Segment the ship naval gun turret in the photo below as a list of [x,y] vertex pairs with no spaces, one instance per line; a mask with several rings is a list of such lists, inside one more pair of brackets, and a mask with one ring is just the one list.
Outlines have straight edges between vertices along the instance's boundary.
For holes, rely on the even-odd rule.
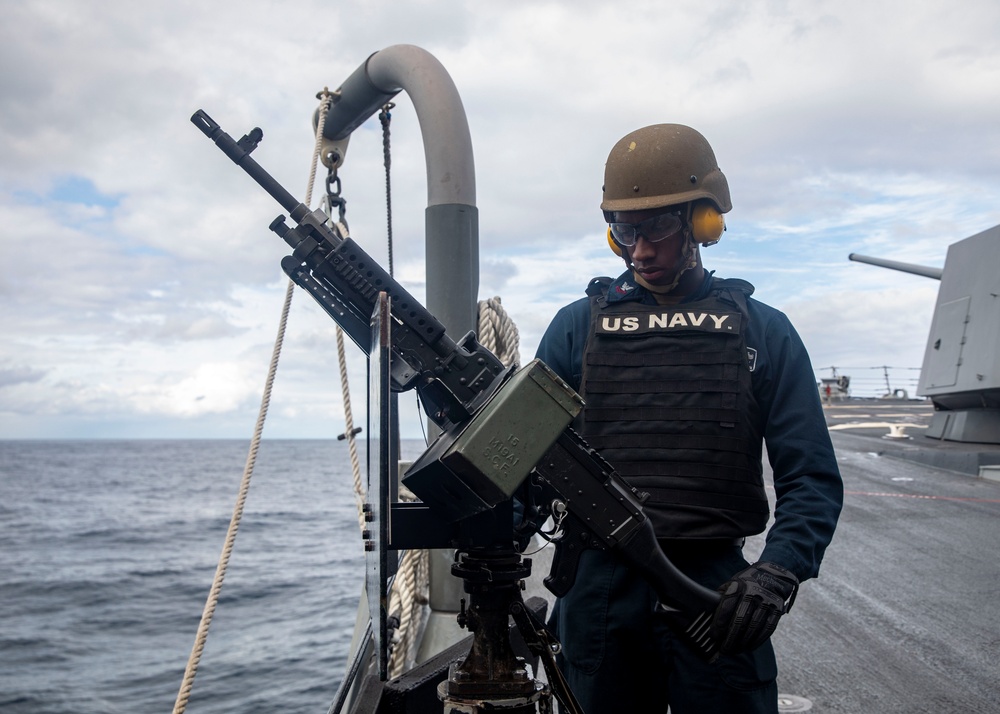
[[950,245],[943,269],[910,264],[853,254],[848,259],[937,279],[941,282],[919,379],[917,395],[932,399],[935,409],[927,437],[960,442],[1000,443],[1000,225]]

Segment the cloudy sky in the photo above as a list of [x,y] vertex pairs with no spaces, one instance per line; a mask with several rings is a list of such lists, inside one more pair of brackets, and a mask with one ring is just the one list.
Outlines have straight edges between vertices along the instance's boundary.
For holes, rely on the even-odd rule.
[[[846,260],[851,251],[941,267],[949,244],[1000,223],[1000,5],[993,0],[891,0],[573,2],[340,0],[336,2],[7,0],[0,32],[0,328],[0,438],[247,437],[252,433],[287,281],[278,264],[286,250],[266,228],[279,209],[188,122],[201,107],[236,137],[259,125],[266,138],[254,156],[295,194],[305,197],[313,142],[311,122],[318,90],[336,87],[373,52],[395,44],[416,44],[436,56],[450,72],[466,107],[475,153],[482,261],[481,298],[499,295],[520,330],[522,356],[529,358],[555,309],[580,296],[590,276],[619,273],[621,265],[605,246],[599,203],[604,159],[617,138],[647,123],[692,124],[711,140],[735,199],[724,240],[703,253],[708,268],[755,283],[757,297],[788,313],[801,333],[821,377],[834,366],[853,376],[857,395],[875,395],[885,384],[879,366],[891,366],[892,386],[914,389],[939,283]],[[302,292],[295,297],[265,437],[328,437],[344,430],[332,324]],[[397,277],[417,296],[423,296],[424,157],[411,101],[401,94],[392,121],[394,259]],[[353,236],[380,260],[387,256],[381,129],[374,118],[355,132],[341,175]],[[349,344],[355,413],[364,413],[364,362]],[[407,436],[418,436],[413,404],[404,402]]]

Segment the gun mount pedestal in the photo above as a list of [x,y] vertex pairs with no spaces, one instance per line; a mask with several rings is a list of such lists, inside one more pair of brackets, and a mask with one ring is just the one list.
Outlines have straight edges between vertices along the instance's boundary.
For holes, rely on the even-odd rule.
[[[459,553],[457,562],[452,566],[452,573],[463,580],[465,592],[469,594],[469,604],[459,615],[460,624],[473,632],[473,644],[466,659],[450,668],[448,678],[438,686],[438,695],[444,705],[445,713],[471,713],[483,711],[502,711],[517,714],[551,711],[551,695],[546,685],[534,678],[530,664],[515,655],[509,637],[509,617],[525,608],[520,593],[523,581],[531,573],[531,561],[520,557],[516,552],[479,550]],[[536,639],[536,632],[520,632],[528,643]],[[519,628],[523,620],[515,618]]]

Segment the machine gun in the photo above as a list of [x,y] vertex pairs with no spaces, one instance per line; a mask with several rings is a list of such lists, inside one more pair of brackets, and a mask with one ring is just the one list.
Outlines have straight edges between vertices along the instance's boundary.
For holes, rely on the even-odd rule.
[[[587,548],[612,549],[649,581],[675,625],[697,651],[710,660],[718,650],[709,628],[719,594],[688,579],[666,558],[641,507],[644,496],[627,485],[615,471],[568,426],[584,405],[578,395],[537,359],[522,370],[508,369],[469,332],[457,344],[444,332],[446,328],[353,241],[341,235],[321,210],[312,211],[292,196],[250,156],[263,137],[258,127],[236,141],[200,109],[191,121],[286,210],[296,227],[289,227],[281,215],[269,225],[293,250],[280,264],[293,281],[308,292],[368,355],[373,353],[371,318],[382,301],[389,304],[391,332],[388,378],[395,392],[416,388],[429,418],[441,428],[441,434],[404,475],[404,482],[424,503],[392,511],[393,533],[386,546],[392,549],[452,546],[473,554],[452,567],[472,594],[483,590],[475,584],[486,569],[488,582],[524,577],[522,567],[508,563],[513,541],[514,518],[496,518],[524,485],[542,493],[535,515],[552,516],[561,529],[546,587],[557,595],[565,594],[575,579],[580,554]],[[457,683],[455,691],[479,696],[478,683],[470,693]],[[509,602],[498,610],[506,618]]]
[[491,352],[476,342],[474,333],[469,332],[458,345],[445,333],[445,327],[418,301],[410,295],[351,239],[343,237],[327,225],[328,216],[320,210],[313,211],[293,197],[250,156],[262,138],[261,130],[256,128],[236,142],[201,109],[191,119],[235,163],[240,166],[288,212],[297,227],[289,228],[281,215],[269,225],[294,251],[281,261],[282,268],[294,282],[308,292],[366,354],[372,352],[370,324],[379,291],[386,292],[393,305],[393,355],[391,375],[394,391],[403,391],[416,387],[430,419],[441,427],[466,420],[488,394],[503,370],[503,365]]

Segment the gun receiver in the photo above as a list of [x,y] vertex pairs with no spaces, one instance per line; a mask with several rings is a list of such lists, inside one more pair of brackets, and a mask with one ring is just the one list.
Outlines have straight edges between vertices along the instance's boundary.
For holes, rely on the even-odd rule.
[[294,251],[280,262],[289,277],[312,296],[367,354],[371,354],[370,317],[382,291],[390,297],[392,318],[390,379],[396,392],[416,387],[429,417],[443,429],[441,434],[407,472],[403,481],[439,516],[457,522],[509,502],[525,480],[541,487],[549,504],[543,515],[553,515],[563,525],[563,536],[557,540],[553,571],[544,583],[556,595],[564,595],[575,580],[580,554],[586,547],[615,550],[652,584],[662,604],[685,614],[674,622],[697,650],[708,659],[718,650],[707,629],[720,595],[691,581],[666,558],[641,507],[641,497],[568,425],[583,406],[580,397],[537,359],[514,375],[469,332],[457,344],[448,337],[442,324],[353,241],[344,237],[321,210],[309,211],[249,156],[263,137],[258,127],[236,142],[201,109],[191,119],[232,160],[283,206],[297,225],[292,229],[281,215],[269,225]]

